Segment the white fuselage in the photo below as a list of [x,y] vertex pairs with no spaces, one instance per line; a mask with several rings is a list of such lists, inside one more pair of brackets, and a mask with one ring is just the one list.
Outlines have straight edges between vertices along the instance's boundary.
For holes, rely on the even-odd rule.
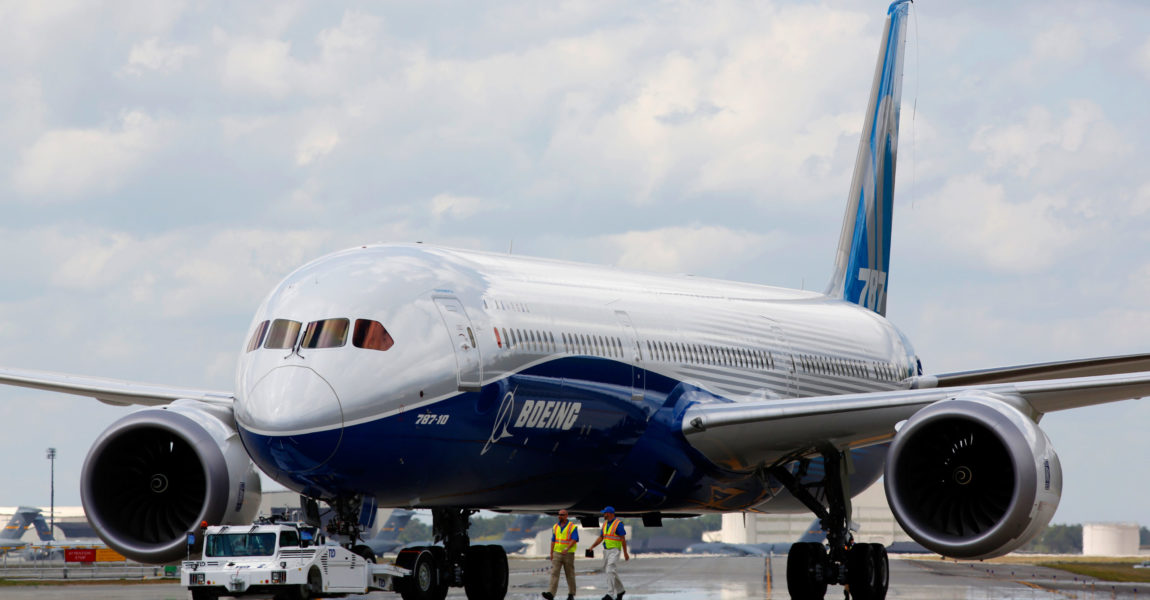
[[[859,306],[814,293],[686,276],[664,276],[570,263],[416,245],[382,245],[352,249],[324,257],[299,269],[280,284],[258,310],[251,331],[276,318],[307,324],[328,319],[371,320],[384,325],[395,344],[384,352],[356,347],[350,340],[334,348],[253,349],[242,354],[238,371],[236,419],[249,438],[295,453],[249,450],[264,470],[288,485],[325,494],[342,468],[328,462],[359,435],[396,435],[397,431],[371,429],[382,422],[399,423],[451,441],[456,461],[485,460],[492,446],[518,444],[517,430],[585,437],[579,451],[591,444],[595,431],[629,431],[637,437],[676,385],[708,392],[710,401],[803,397],[898,389],[915,373],[915,356],[903,336],[884,318]],[[459,401],[474,394],[474,410],[460,410]],[[423,491],[413,489],[408,502],[427,501]],[[474,455],[458,446],[466,441],[474,447]],[[564,438],[555,438],[555,454]]]

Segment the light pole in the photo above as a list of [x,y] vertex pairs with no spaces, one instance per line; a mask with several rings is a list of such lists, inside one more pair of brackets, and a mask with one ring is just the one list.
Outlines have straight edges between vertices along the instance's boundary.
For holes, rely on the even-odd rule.
[[51,465],[50,486],[50,515],[49,546],[54,538],[54,461],[56,457],[56,448],[47,448],[47,457],[49,460]]

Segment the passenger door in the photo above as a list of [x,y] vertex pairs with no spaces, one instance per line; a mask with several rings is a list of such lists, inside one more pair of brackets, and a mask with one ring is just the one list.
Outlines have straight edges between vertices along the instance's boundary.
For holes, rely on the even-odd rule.
[[625,333],[624,340],[624,354],[632,365],[632,375],[631,380],[633,401],[641,401],[645,393],[645,383],[643,379],[644,368],[643,370],[641,348],[637,334],[627,313],[623,311],[615,311],[617,319]]
[[454,297],[437,296],[433,298],[448,330],[457,364],[457,372],[458,388],[462,391],[478,391],[481,387],[482,375],[481,366],[482,362],[474,328],[460,301]]

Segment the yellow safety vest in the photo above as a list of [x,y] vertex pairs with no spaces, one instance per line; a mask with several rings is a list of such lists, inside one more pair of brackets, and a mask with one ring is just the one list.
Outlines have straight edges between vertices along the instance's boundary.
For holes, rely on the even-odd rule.
[[577,542],[571,538],[575,527],[575,523],[569,520],[566,526],[562,528],[557,522],[553,527],[553,535],[555,539],[553,543],[553,552],[558,553],[575,553]]
[[604,548],[608,549],[621,548],[624,536],[615,534],[622,520],[616,518],[607,525],[603,532],[604,542]]

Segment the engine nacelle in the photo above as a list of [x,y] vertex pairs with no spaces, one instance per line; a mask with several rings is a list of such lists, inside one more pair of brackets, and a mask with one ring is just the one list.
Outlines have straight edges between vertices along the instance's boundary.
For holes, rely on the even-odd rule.
[[968,394],[929,405],[912,416],[895,436],[886,461],[885,486],[890,508],[903,529],[925,548],[948,557],[977,559],[1001,556],[1025,544],[1043,530],[1053,517],[1061,496],[1062,477],[1060,463],[1046,434],[1027,416],[1003,400],[988,395]]
[[86,516],[99,536],[111,547],[128,558],[149,564],[175,561],[187,554],[187,533],[196,531],[202,520],[214,525],[250,523],[258,510],[261,492],[259,475],[243,447],[228,412],[198,401],[180,400],[165,407],[137,411],[115,422],[97,438],[86,458],[81,477],[81,494]]

